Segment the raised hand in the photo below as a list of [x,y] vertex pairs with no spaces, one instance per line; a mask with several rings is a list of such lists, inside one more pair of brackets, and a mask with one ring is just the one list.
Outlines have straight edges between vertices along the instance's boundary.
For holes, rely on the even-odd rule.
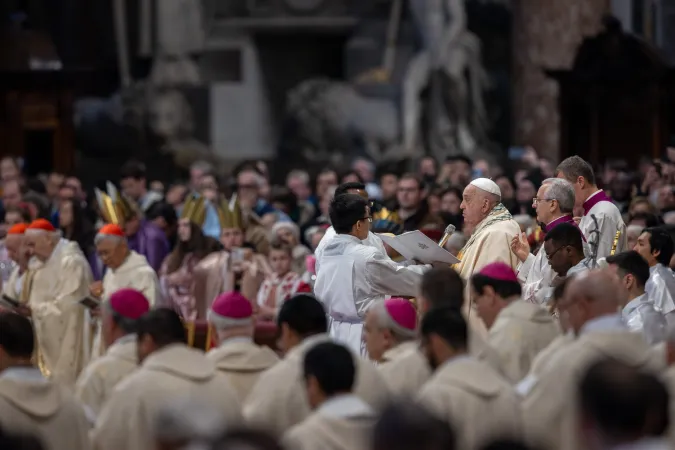
[[523,232],[518,235],[514,236],[511,242],[511,249],[521,262],[524,262],[530,254],[530,247],[525,233]]

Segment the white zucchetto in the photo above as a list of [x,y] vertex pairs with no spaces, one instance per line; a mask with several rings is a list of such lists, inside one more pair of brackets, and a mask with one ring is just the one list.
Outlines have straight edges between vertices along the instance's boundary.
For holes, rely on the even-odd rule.
[[499,187],[495,182],[490,179],[486,178],[478,178],[470,182],[470,184],[484,191],[501,197],[501,191]]

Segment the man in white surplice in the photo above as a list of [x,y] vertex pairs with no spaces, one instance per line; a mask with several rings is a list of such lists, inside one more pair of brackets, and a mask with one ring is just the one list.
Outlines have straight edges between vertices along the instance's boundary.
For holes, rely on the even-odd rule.
[[639,237],[634,249],[646,260],[650,268],[650,276],[645,286],[645,290],[650,300],[654,305],[665,317],[668,323],[675,323],[675,277],[668,266],[674,251],[674,245],[669,233],[659,228],[646,228]]
[[[517,270],[518,280],[523,284],[522,297],[526,301],[543,305],[547,304],[551,297],[554,289],[552,283],[556,277],[556,273],[552,269],[546,257],[545,251],[540,250],[535,257],[531,252],[525,233],[513,238],[511,248],[521,262]],[[545,179],[533,200],[533,205],[536,209],[537,220],[542,226],[544,232],[548,232],[560,223],[573,223],[573,210],[575,202],[575,192],[571,184],[564,179]]]
[[371,304],[376,301],[383,301],[386,295],[415,296],[423,272],[430,266],[405,266],[394,262],[381,251],[362,242],[368,235],[372,219],[369,205],[367,200],[357,194],[344,194],[333,198],[330,209],[330,217],[337,234],[328,244],[322,253],[322,269],[318,271],[314,290],[317,297],[323,302],[330,317],[330,335],[334,339],[345,344],[355,351],[365,355],[365,347],[362,342],[362,335],[364,316]]
[[585,249],[586,256],[591,256],[593,247],[597,245],[597,258],[604,258],[611,254],[618,253],[627,250],[627,243],[626,226],[619,210],[605,192],[597,187],[594,173],[591,165],[577,155],[566,158],[559,164],[556,170],[557,177],[565,179],[574,186],[575,192],[576,207],[583,207],[584,213],[579,222],[579,226],[586,240]]
[[[343,183],[335,189],[334,198],[346,193],[359,195],[363,197],[367,200],[368,196],[363,183],[353,182],[348,183]],[[329,243],[333,240],[336,235],[335,229],[332,225],[326,231],[323,237],[317,246],[314,253],[316,258],[316,273],[318,274],[324,250]],[[379,250],[386,255],[386,250],[382,241],[377,235],[369,231],[366,238],[363,240],[363,244],[371,246]]]

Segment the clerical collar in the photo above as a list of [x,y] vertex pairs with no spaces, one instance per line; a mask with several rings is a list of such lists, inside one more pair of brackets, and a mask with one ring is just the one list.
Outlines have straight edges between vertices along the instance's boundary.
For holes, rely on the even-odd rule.
[[350,393],[331,397],[322,403],[317,410],[317,413],[324,416],[334,418],[351,418],[369,416],[375,416],[375,413],[372,408],[357,396]]
[[589,196],[587,200],[583,203],[584,215],[587,215],[592,208],[597,204],[604,201],[612,202],[610,198],[606,194],[603,190],[599,190]]
[[234,336],[224,340],[220,343],[219,347],[223,347],[230,344],[239,343],[253,343],[253,339],[251,337],[243,336]]
[[553,220],[547,224],[545,226],[543,231],[548,232],[554,228],[558,225],[562,223],[567,223],[574,222],[573,216],[570,214],[566,215],[564,215],[558,218]]
[[17,381],[42,382],[46,382],[48,381],[42,374],[38,368],[30,366],[19,366],[15,367],[10,367],[6,369],[0,373],[0,378],[5,379],[9,379]]
[[625,330],[626,326],[623,321],[620,314],[615,313],[613,314],[609,314],[590,320],[582,327],[579,334],[583,335],[590,332],[595,332],[616,331]]

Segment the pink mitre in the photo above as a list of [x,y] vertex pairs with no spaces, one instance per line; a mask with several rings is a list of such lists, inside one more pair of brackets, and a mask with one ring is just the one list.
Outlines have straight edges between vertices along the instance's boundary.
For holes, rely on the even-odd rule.
[[252,324],[253,308],[250,301],[239,292],[234,291],[220,294],[214,301],[208,313],[208,320],[217,328],[222,328],[236,326],[244,326]]
[[416,331],[417,321],[417,313],[415,308],[410,301],[402,298],[391,298],[384,301],[384,307],[387,313],[395,323],[403,328],[412,332]]
[[146,297],[140,292],[134,289],[128,288],[123,288],[113,293],[108,300],[108,304],[113,311],[123,317],[134,320],[138,319],[150,310],[150,304]]
[[517,275],[515,271],[508,265],[502,262],[497,262],[486,265],[478,272],[478,274],[492,279],[509,282],[513,282],[518,283]]

